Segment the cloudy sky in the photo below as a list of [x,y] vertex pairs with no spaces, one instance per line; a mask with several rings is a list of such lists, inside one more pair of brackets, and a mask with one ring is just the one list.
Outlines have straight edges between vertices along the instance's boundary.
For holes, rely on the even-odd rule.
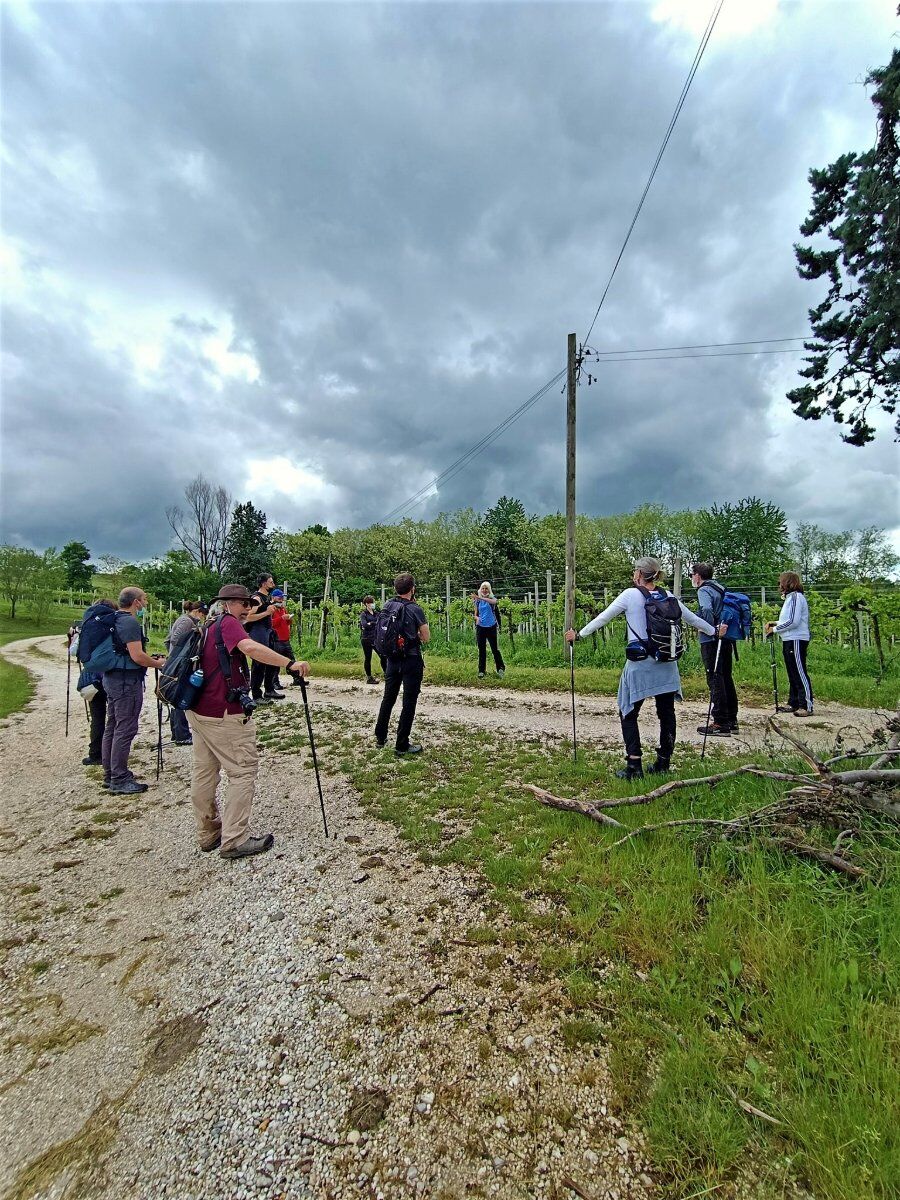
[[[95,553],[142,559],[169,546],[165,509],[198,471],[265,509],[272,525],[370,524],[426,484],[564,366],[567,332],[586,333],[712,7],[712,0],[573,4],[5,3],[2,19],[3,538],[38,547],[82,538]],[[792,246],[809,205],[808,168],[873,143],[873,110],[862,82],[867,70],[888,60],[898,24],[893,0],[842,3],[728,0],[590,342],[604,350],[803,336],[817,287],[796,278]],[[895,449],[887,428],[873,448],[845,447],[832,424],[799,422],[783,398],[803,360],[794,355],[608,364],[579,395],[579,510],[608,514],[651,500],[682,508],[758,494],[826,527],[898,526]],[[564,397],[556,387],[503,437],[410,515],[489,505],[506,492],[537,512],[564,507]]]

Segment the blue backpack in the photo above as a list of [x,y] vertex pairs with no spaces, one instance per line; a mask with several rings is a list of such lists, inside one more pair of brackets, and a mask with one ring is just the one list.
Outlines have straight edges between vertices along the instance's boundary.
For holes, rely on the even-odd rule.
[[745,640],[750,636],[752,625],[752,605],[750,599],[746,594],[726,589],[713,581],[708,581],[715,589],[721,593],[721,608],[718,621],[727,624],[726,639],[734,641]]
[[[79,648],[79,660],[83,662],[85,671],[97,675],[113,670],[143,669],[131,659],[126,647],[118,636],[117,629],[118,610],[111,610],[104,607],[89,621],[83,622]],[[85,649],[85,632],[89,634]]]

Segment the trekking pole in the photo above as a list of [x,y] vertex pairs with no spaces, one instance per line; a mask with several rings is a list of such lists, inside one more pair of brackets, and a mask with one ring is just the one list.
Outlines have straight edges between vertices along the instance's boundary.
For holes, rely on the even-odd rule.
[[66,703],[65,726],[65,738],[69,735],[70,688],[71,670],[71,650],[72,636],[70,633],[67,638],[67,662],[66,685]]
[[570,683],[571,697],[572,719],[573,761],[577,761],[576,709],[575,708],[575,688],[574,665],[574,643],[569,643],[570,667]]
[[157,703],[157,714],[158,736],[157,746],[156,779],[159,780],[160,774],[163,769],[162,725],[162,702],[159,697],[158,690],[159,669],[155,668]]
[[768,636],[770,647],[770,654],[772,675],[775,712],[777,716],[779,706],[777,678],[777,670],[775,650],[775,642],[774,633],[770,633]]
[[326,841],[329,836],[326,814],[317,758],[313,732],[308,701],[306,681],[302,675],[299,677],[313,762]]
[[710,683],[710,697],[707,718],[704,728],[703,742],[701,754],[701,760],[705,758],[708,731],[711,717],[713,698],[713,686],[718,667],[722,641],[722,637],[717,637],[717,643],[713,671],[713,677]]

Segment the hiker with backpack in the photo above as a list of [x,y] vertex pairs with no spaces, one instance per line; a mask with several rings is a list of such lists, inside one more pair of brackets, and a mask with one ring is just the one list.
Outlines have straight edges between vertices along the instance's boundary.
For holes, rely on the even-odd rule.
[[789,698],[787,707],[778,707],[777,712],[791,711],[795,717],[807,717],[813,715],[813,692],[806,665],[807,652],[810,639],[809,607],[799,575],[793,572],[784,572],[779,577],[779,589],[784,602],[777,622],[766,622],[766,636],[778,635],[782,641],[782,652],[789,680]]
[[491,648],[497,674],[502,679],[505,674],[505,664],[498,646],[498,636],[501,624],[501,617],[498,601],[492,590],[492,585],[488,580],[481,584],[477,594],[471,596],[474,606],[475,628],[478,651],[478,678],[484,678],[486,673],[486,653],[488,643]]
[[[374,596],[368,595],[363,600],[363,607],[359,617],[360,638],[364,657],[364,669],[367,684],[374,685],[378,682],[372,673],[372,655],[374,648],[376,628],[379,619],[375,609]],[[382,670],[385,671],[386,661],[382,658]]]
[[[247,634],[254,641],[267,648],[271,648],[274,640],[272,621],[273,604],[270,593],[274,590],[274,579],[270,573],[263,573],[257,578],[256,589],[251,598],[252,606],[244,621]],[[251,669],[251,690],[253,698],[257,704],[269,704],[276,700],[285,699],[284,694],[278,691],[275,685],[278,677],[278,669],[267,661],[254,659]]]
[[[222,858],[236,859],[268,852],[274,845],[273,834],[251,835],[249,828],[258,764],[248,659],[276,670],[283,668],[294,676],[309,677],[309,664],[284,655],[250,637],[242,621],[254,603],[248,589],[238,584],[225,584],[216,596],[222,611],[206,624],[197,646],[197,667],[190,679],[201,675],[200,692],[191,697],[188,719],[194,744],[191,797],[199,846],[204,853],[218,849]],[[219,808],[216,803],[217,789],[223,770],[229,779]]]
[[77,629],[76,659],[82,668],[76,688],[87,702],[90,724],[88,755],[81,760],[84,766],[102,765],[102,745],[106,722],[107,699],[100,673],[87,672],[84,667],[98,643],[106,634],[98,619],[103,614],[109,615],[116,613],[116,603],[110,599],[100,598],[87,608]]
[[[291,627],[294,616],[286,611],[285,602],[285,596],[283,590],[275,587],[270,594],[272,605],[271,617],[273,636],[272,647],[276,652],[289,658],[293,658],[293,652],[291,642]],[[276,672],[273,691],[278,691],[282,687],[277,670]],[[299,681],[295,678],[292,686],[299,686]]]
[[621,592],[606,609],[577,632],[569,629],[564,636],[569,643],[585,638],[611,622],[616,616],[624,615],[627,629],[626,660],[619,683],[617,701],[626,753],[625,769],[616,772],[617,777],[629,780],[643,778],[642,751],[638,720],[643,701],[654,697],[660,732],[656,760],[647,773],[657,774],[669,772],[676,736],[675,698],[682,699],[678,660],[684,651],[683,622],[712,638],[716,633],[714,626],[694,614],[670,593],[657,585],[662,569],[656,558],[644,557],[634,563],[633,585]]
[[[184,601],[182,614],[173,623],[165,640],[165,644],[170,653],[174,650],[201,625],[210,608],[201,601]],[[192,736],[184,710],[177,706],[169,705],[169,718],[173,744],[177,746],[192,745]]]
[[710,718],[697,731],[705,736],[728,737],[738,732],[738,699],[733,679],[733,662],[737,656],[737,642],[748,637],[752,621],[752,612],[749,598],[744,594],[726,589],[714,577],[712,567],[704,562],[696,562],[691,567],[691,580],[697,591],[699,616],[719,629],[721,636],[716,637],[700,634],[700,649],[710,693]]
[[85,671],[101,674],[107,701],[106,723],[101,748],[105,785],[112,794],[137,794],[147,791],[148,784],[137,781],[128,764],[131,747],[137,732],[144,695],[144,677],[148,668],[158,669],[165,663],[165,656],[146,654],[146,640],[140,620],[147,606],[147,596],[139,587],[125,587],[119,595],[117,611],[97,614],[96,629],[103,634],[85,664]]
[[414,577],[408,573],[402,573],[395,578],[395,596],[385,604],[378,616],[374,645],[376,652],[386,660],[384,692],[375,728],[375,741],[380,748],[386,745],[390,717],[402,685],[403,701],[396,735],[395,752],[397,756],[421,754],[422,747],[409,741],[424,672],[422,646],[430,641],[430,632],[425,612],[414,600],[416,585]]

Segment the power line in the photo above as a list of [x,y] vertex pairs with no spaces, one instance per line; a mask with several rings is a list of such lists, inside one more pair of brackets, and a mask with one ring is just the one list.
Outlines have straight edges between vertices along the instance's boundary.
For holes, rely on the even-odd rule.
[[729,347],[800,341],[805,341],[808,337],[789,337],[787,338],[761,338],[739,341],[704,344],[695,344],[636,349],[632,350],[620,348],[603,351],[599,351],[585,346],[582,357],[587,360],[593,358],[600,362],[604,356],[616,354],[626,355],[672,351],[710,349],[716,349]]
[[791,354],[804,353],[803,347],[789,348],[761,350],[727,351],[720,353],[679,354],[658,354],[653,357],[639,358],[635,357],[617,358],[607,358],[596,360],[598,366],[608,363],[648,363],[658,361],[718,357],[758,355],[765,354]]
[[724,0],[717,0],[716,6],[707,24],[660,147],[627,232],[604,289],[589,329],[584,341],[588,341],[619,266],[647,196],[684,104],[723,5]]
[[383,518],[380,523],[385,524],[414,505],[428,493],[451,479],[468,465],[476,457],[527,411],[537,403],[566,373],[565,367],[536,392],[514,410],[498,425],[442,472],[420,488],[404,502],[397,506]]

